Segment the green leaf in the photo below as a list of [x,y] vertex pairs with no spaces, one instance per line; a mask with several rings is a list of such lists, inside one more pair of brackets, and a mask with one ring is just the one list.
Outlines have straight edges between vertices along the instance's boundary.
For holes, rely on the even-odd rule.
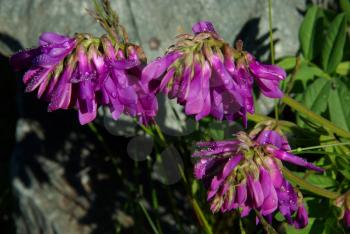
[[296,57],[287,57],[283,59],[277,64],[277,65],[281,67],[286,70],[288,70],[293,69],[296,65]]
[[330,118],[333,123],[343,129],[349,131],[350,129],[350,110],[349,106],[350,102],[350,89],[349,84],[345,82],[342,80],[338,80],[336,81],[335,81],[330,92],[330,98],[328,99],[328,103],[330,115]]
[[295,227],[290,225],[286,225],[286,233],[289,234],[309,234],[312,226],[315,220],[315,218],[309,218],[309,222],[307,226],[305,228],[301,229],[295,229]]
[[[313,174],[308,174],[305,180],[310,183],[316,186],[323,188],[327,188],[332,187],[336,185],[336,183],[332,178],[325,175]],[[305,175],[305,173],[299,172],[294,172],[294,174],[299,175],[297,176],[304,177]]]
[[301,82],[303,89],[301,90],[302,94],[306,88],[308,83],[313,80],[316,74],[315,75],[315,71],[305,60],[303,61],[302,61],[298,70],[295,76],[295,80]]
[[209,133],[210,137],[215,140],[223,140],[225,135],[225,131],[224,127],[222,123],[218,122],[215,121],[210,124]]
[[350,180],[350,175],[349,168],[345,170],[344,169],[340,169],[339,171],[346,179]]
[[[328,147],[324,148],[324,151],[327,152],[327,153],[332,164],[335,165],[337,172],[340,172],[345,178],[350,180],[350,166],[349,161],[348,159],[350,154],[350,150],[348,146],[342,145],[337,145],[339,146]],[[334,144],[336,144],[340,142],[332,136],[327,136],[322,135],[320,138],[321,145]]]
[[336,157],[335,160],[337,168],[337,169],[346,179],[350,179],[350,171],[349,160],[348,162],[347,158],[343,157]]
[[347,15],[349,21],[350,19],[350,1],[348,0],[340,0],[340,6],[343,12],[345,12],[346,16]]
[[322,58],[322,65],[325,70],[329,73],[333,72],[342,59],[346,36],[346,18],[344,13],[337,16],[330,25],[325,38],[321,56]]
[[332,79],[329,74],[324,71],[317,66],[315,65],[314,65],[311,67],[315,75],[315,76],[330,80]]
[[327,106],[327,101],[328,99],[331,86],[331,82],[325,79],[323,79],[319,78],[308,87],[304,96],[304,103],[309,109],[318,114],[322,113],[326,110]]
[[327,234],[331,234],[335,233],[340,234],[346,234],[345,230],[339,225],[339,221],[338,221],[337,217],[327,217],[327,218],[325,222],[325,227],[323,232]]
[[315,48],[316,50],[316,46],[315,39],[318,33],[319,20],[321,17],[320,11],[322,11],[315,5],[314,5],[310,8],[309,8],[303,21],[300,27],[299,34],[299,38],[302,50],[305,58],[309,60],[311,60],[315,57],[316,53]]
[[350,72],[350,61],[345,61],[347,62],[343,62],[338,65],[336,69],[336,73],[340,75],[344,75],[345,76],[349,74]]

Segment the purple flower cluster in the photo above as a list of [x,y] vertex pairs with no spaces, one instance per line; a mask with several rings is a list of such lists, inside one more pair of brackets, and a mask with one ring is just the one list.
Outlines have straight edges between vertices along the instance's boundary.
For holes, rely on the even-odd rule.
[[232,48],[228,44],[224,42],[216,32],[211,22],[201,21],[194,25],[192,29],[194,35],[185,34],[178,36],[179,40],[175,45],[171,46],[165,56],[157,59],[146,66],[142,73],[142,81],[148,88],[148,90],[154,93],[161,92],[167,94],[169,98],[177,98],[177,102],[184,106],[186,114],[191,115],[195,115],[196,121],[204,117],[210,115],[219,120],[227,119],[232,121],[242,116],[244,125],[246,126],[246,116],[247,112],[254,114],[253,83],[255,79],[260,89],[265,96],[273,98],[279,98],[284,95],[279,88],[279,82],[287,77],[285,71],[279,67],[274,65],[265,65],[260,63],[250,54],[242,50],[240,43],[237,49]]
[[195,24],[192,28],[194,35],[181,35],[178,42],[170,48],[165,56],[152,62],[145,67],[144,56],[141,48],[129,43],[112,42],[108,37],[94,38],[86,34],[77,34],[74,39],[54,33],[44,33],[40,36],[38,48],[22,51],[11,57],[11,63],[16,70],[28,70],[25,74],[23,80],[26,85],[26,91],[30,92],[38,89],[37,96],[45,98],[49,103],[48,110],[67,109],[74,107],[78,108],[80,124],[85,124],[95,119],[98,107],[102,105],[110,108],[113,118],[118,119],[121,113],[133,116],[137,116],[142,123],[150,123],[157,112],[157,101],[154,95],[161,91],[171,98],[177,98],[178,103],[185,106],[185,112],[189,115],[195,115],[196,121],[210,115],[220,120],[233,120],[242,117],[244,125],[247,125],[247,112],[254,113],[253,84],[254,79],[264,95],[274,98],[279,98],[283,96],[278,83],[286,77],[285,71],[277,66],[260,64],[252,55],[242,50],[241,45],[236,49],[232,48],[221,39],[210,22],[202,21]]
[[241,217],[247,216],[252,209],[258,210],[267,220],[271,221],[274,212],[279,211],[285,218],[289,224],[293,224],[297,228],[301,228],[306,226],[308,222],[308,215],[303,203],[302,195],[285,179],[281,170],[283,166],[282,161],[305,167],[323,173],[323,169],[317,167],[301,158],[289,153],[290,147],[286,139],[276,131],[268,130],[263,130],[256,136],[240,132],[236,134],[236,139],[232,140],[209,142],[200,142],[196,145],[200,149],[192,155],[200,160],[195,164],[194,173],[197,179],[203,180],[208,190],[207,199],[211,204],[211,208],[212,212],[225,212],[236,209],[240,210]]
[[343,194],[336,199],[335,204],[337,206],[342,210],[340,219],[341,218],[342,218],[345,226],[349,229],[350,229],[350,189],[349,191]]
[[151,122],[157,111],[157,102],[154,94],[148,93],[140,79],[142,70],[144,66],[144,56],[142,51],[137,45],[129,44],[113,43],[106,35],[99,38],[94,38],[86,34],[77,34],[74,39],[54,33],[48,32],[42,34],[39,39],[39,47],[19,52],[11,57],[10,61],[15,70],[27,70],[22,80],[26,86],[26,92],[31,92],[38,88],[37,96],[45,98],[49,102],[48,111],[76,107],[79,112],[79,120],[82,125],[95,120],[98,106],[108,106],[114,119],[118,119],[122,113],[139,118],[139,121],[145,124]]

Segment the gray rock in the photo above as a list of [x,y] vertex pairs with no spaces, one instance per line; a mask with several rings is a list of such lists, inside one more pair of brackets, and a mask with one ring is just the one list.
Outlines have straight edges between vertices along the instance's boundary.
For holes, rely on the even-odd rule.
[[[217,30],[227,41],[232,42],[246,23],[259,17],[258,28],[254,25],[248,30],[252,30],[248,36],[259,37],[268,33],[268,14],[267,1],[251,0],[224,0],[220,1],[210,0],[197,0],[193,1],[181,0],[119,0],[111,1],[114,8],[118,11],[121,21],[126,27],[132,41],[140,43],[145,50],[147,55],[152,59],[162,54],[167,47],[173,42],[176,35],[185,32],[190,32],[192,24],[199,20],[204,19],[213,21]],[[90,1],[78,0],[73,1],[67,0],[58,1],[36,0],[26,0],[22,1],[10,0],[0,0],[0,33],[16,39],[26,48],[36,46],[38,37],[42,31],[55,31],[60,33],[72,35],[76,32],[89,32],[98,35],[104,33],[90,16],[86,15],[86,8],[92,8]],[[276,45],[276,51],[277,57],[295,53],[298,48],[298,30],[302,17],[297,10],[305,10],[305,4],[303,0],[281,0],[273,2],[273,22],[276,29],[275,36],[279,41]],[[7,54],[12,54],[14,47],[0,36],[0,52]],[[264,43],[269,42],[265,39]]]
[[[77,124],[75,110],[47,114],[43,103],[34,100],[34,95],[24,97],[20,94],[18,107],[20,119],[17,124],[16,144],[12,160],[12,184],[17,206],[15,221],[17,232],[23,234],[52,233],[114,233],[114,226],[116,222],[125,227],[132,227],[135,221],[119,208],[128,195],[123,194],[123,189],[128,190],[131,183],[116,182],[115,168],[101,156],[103,150],[98,148],[92,143],[97,139],[91,139]],[[192,24],[203,19],[213,21],[217,30],[226,41],[233,43],[237,38],[245,40],[245,48],[263,59],[268,58],[268,16],[267,1],[251,0],[224,0],[220,1],[210,0],[196,0],[192,1],[182,0],[112,0],[113,7],[118,11],[121,21],[126,27],[131,40],[142,45],[149,59],[153,59],[163,54],[165,49],[172,43],[177,34],[191,31]],[[100,36],[103,31],[86,12],[85,8],[91,8],[90,1],[76,0],[49,1],[45,0],[0,0],[0,53],[9,55],[20,49],[37,46],[37,37],[44,31],[52,31],[72,35],[76,32],[88,32]],[[298,30],[302,17],[297,11],[306,9],[304,0],[274,0],[273,5],[273,19],[275,31],[274,36],[277,41],[275,45],[277,57],[294,54],[298,48]],[[179,114],[180,124],[177,125],[172,112],[175,108],[180,113],[177,106],[170,108],[168,104],[159,122],[163,124],[164,132],[171,136],[187,135],[181,130],[189,128],[180,125],[186,122],[184,115]],[[102,124],[108,125],[107,130],[114,135],[123,135],[113,124],[108,116],[98,120]],[[124,135],[133,136],[137,134],[133,123],[126,121]],[[106,171],[100,172],[97,168],[110,168]],[[30,104],[26,101],[31,97]],[[181,210],[185,215],[188,211]],[[187,204],[183,200],[180,204]],[[167,223],[175,223],[171,220]]]
[[[243,39],[246,49],[261,58],[266,59],[269,51],[268,26],[268,8],[267,1],[249,0],[242,1],[238,0],[217,1],[213,0],[198,0],[194,1],[180,0],[175,1],[165,0],[118,0],[111,3],[119,14],[121,22],[125,25],[129,34],[131,41],[141,44],[150,60],[162,55],[168,46],[172,44],[176,35],[191,31],[191,26],[199,20],[204,19],[214,22],[215,27],[225,40],[233,44],[236,39]],[[65,0],[59,1],[35,0],[18,1],[10,0],[0,0],[0,52],[10,54],[19,49],[18,44],[26,48],[36,46],[38,37],[42,31],[54,31],[65,34],[72,35],[76,32],[87,32],[97,35],[105,33],[94,20],[87,14],[86,9],[93,8],[89,1],[78,0],[74,1]],[[286,0],[273,1],[273,19],[276,57],[294,54],[299,47],[298,38],[298,29],[303,16],[297,10],[305,10],[305,4],[303,0],[290,1]],[[267,114],[273,105],[273,100],[260,100],[257,104],[262,113]],[[182,127],[175,123],[166,126],[175,130]]]
[[[70,121],[59,121],[55,117],[49,116],[46,121],[28,116],[18,120],[16,136],[17,144],[12,156],[11,168],[12,188],[16,203],[16,210],[14,214],[14,220],[17,233],[24,234],[34,234],[45,233],[49,234],[60,233],[113,233],[114,226],[117,222],[124,226],[126,219],[118,220],[121,213],[133,223],[131,218],[118,208],[122,199],[120,199],[114,183],[116,179],[113,167],[108,166],[109,162],[105,162],[104,153],[94,146],[94,139],[90,139],[84,131],[78,131]],[[56,123],[49,127],[51,121]],[[99,171],[101,167],[106,171]]]

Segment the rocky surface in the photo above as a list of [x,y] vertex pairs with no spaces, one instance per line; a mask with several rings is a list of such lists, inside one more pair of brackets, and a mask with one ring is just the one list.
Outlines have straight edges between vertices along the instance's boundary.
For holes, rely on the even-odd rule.
[[[2,97],[14,104],[15,88],[17,89],[17,110],[10,104],[8,108],[8,116],[12,125],[0,127],[11,134],[17,117],[16,140],[11,161],[11,180],[16,208],[14,219],[17,231],[21,234],[58,233],[115,233],[115,226],[125,228],[143,226],[135,223],[128,213],[132,208],[124,209],[123,205],[127,199],[133,199],[138,193],[124,194],[134,186],[140,186],[124,178],[136,178],[141,175],[127,175],[120,179],[120,175],[115,170],[106,150],[96,146],[97,140],[88,128],[78,126],[76,112],[70,111],[47,113],[45,104],[35,99],[35,95],[23,94],[23,88],[18,77],[17,87],[12,80],[14,75],[10,73],[5,76],[12,88],[0,93]],[[161,55],[177,34],[190,31],[192,24],[201,19],[212,20],[223,38],[232,43],[238,38],[245,40],[245,48],[265,60],[268,56],[268,32],[267,1],[253,0],[196,0],[192,1],[182,0],[111,0],[113,6],[118,12],[130,35],[131,40],[141,44],[150,59]],[[58,1],[50,0],[0,0],[0,53],[9,55],[20,49],[36,46],[38,37],[42,31],[52,31],[72,35],[76,32],[89,32],[95,34],[103,34],[102,30],[86,13],[85,9],[91,7],[90,1],[78,0],[64,0]],[[273,16],[276,44],[276,53],[277,57],[295,53],[298,48],[298,29],[302,16],[299,12],[306,8],[303,0],[274,0],[273,5]],[[136,136],[135,125],[129,121],[115,123],[107,116],[99,119],[100,128],[112,137],[113,152],[118,152],[120,157],[125,155],[127,140],[112,135]],[[185,126],[176,125],[173,120],[171,104],[161,107],[159,122],[165,133],[172,136],[179,136],[189,134],[191,129]],[[174,219],[159,207],[160,212],[164,213],[162,223],[175,233],[179,231],[174,226]],[[13,140],[2,134],[0,139],[12,148]],[[150,178],[143,175],[141,184],[148,186]],[[123,162],[129,163],[130,168],[135,167],[133,160],[124,158]],[[194,234],[196,229],[189,224],[190,229]],[[187,223],[194,223],[186,215]],[[187,204],[181,200],[179,204]],[[7,149],[6,155],[12,150]],[[165,103],[164,97],[160,102]],[[187,126],[193,125],[190,121]]]
[[[233,42],[240,33],[251,43],[255,43],[254,48],[269,41],[265,36],[268,30],[268,14],[267,1],[251,0],[224,0],[220,1],[212,0],[197,0],[193,1],[181,0],[111,0],[112,4],[119,13],[121,21],[126,27],[130,35],[131,40],[141,44],[149,57],[153,58],[160,55],[174,39],[177,34],[185,32],[190,32],[192,24],[199,20],[204,19],[213,21],[218,32],[229,42]],[[92,7],[89,0],[77,0],[73,1],[67,0],[58,1],[48,0],[26,0],[22,1],[6,0],[0,0],[0,52],[8,54],[19,48],[7,41],[6,37],[14,38],[22,44],[24,48],[35,46],[39,35],[44,31],[55,31],[60,33],[72,35],[76,32],[89,32],[95,34],[103,33],[96,23],[86,13],[86,9]],[[280,41],[276,45],[276,57],[295,53],[298,48],[298,29],[302,16],[299,12],[305,10],[305,2],[301,0],[290,1],[286,0],[273,1],[273,20],[276,31],[274,37]],[[240,31],[246,25],[245,32]],[[253,47],[249,44],[248,49]],[[266,39],[261,41],[256,39]]]

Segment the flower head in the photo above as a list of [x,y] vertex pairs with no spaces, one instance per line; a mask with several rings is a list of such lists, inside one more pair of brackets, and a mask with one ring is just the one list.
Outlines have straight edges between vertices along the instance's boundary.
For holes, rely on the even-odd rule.
[[256,209],[264,216],[270,219],[271,215],[278,210],[286,219],[288,223],[292,224],[297,228],[301,228],[307,225],[308,221],[307,213],[303,203],[302,194],[285,179],[282,172],[283,165],[283,161],[321,172],[324,170],[319,168],[299,157],[289,153],[290,147],[285,137],[278,132],[266,129],[257,134],[253,130],[249,136],[243,132],[237,132],[236,139],[231,140],[208,142],[200,142],[196,145],[200,149],[194,153],[193,157],[200,159],[195,165],[194,172],[196,178],[204,181],[208,189],[208,193],[207,198],[211,205],[211,211],[216,212],[220,211],[223,212],[238,209],[242,217],[247,216],[252,209]]
[[38,88],[38,98],[43,96],[49,103],[48,110],[66,109],[74,107],[78,108],[80,124],[85,124],[95,120],[98,106],[109,106],[114,119],[118,119],[122,113],[138,118],[144,124],[151,122],[157,111],[157,102],[154,94],[148,92],[140,81],[141,71],[144,66],[145,59],[141,48],[130,43],[113,42],[106,36],[95,38],[87,34],[77,34],[72,38],[54,33],[43,33],[39,39],[39,47],[17,53],[11,57],[11,63],[16,70],[28,69],[24,76],[23,81],[26,86],[26,92],[31,92]]
[[193,35],[187,34],[178,36],[178,41],[175,45],[171,46],[165,56],[157,59],[146,66],[142,73],[142,80],[147,86],[150,91],[155,93],[162,92],[166,94],[171,98],[177,98],[178,103],[185,107],[185,113],[189,115],[195,115],[196,121],[208,115],[220,120],[226,119],[233,120],[242,117],[244,125],[247,125],[246,112],[254,113],[253,90],[253,81],[256,80],[264,95],[269,97],[278,98],[282,96],[282,92],[278,88],[280,80],[284,79],[286,75],[282,69],[274,65],[268,65],[260,64],[253,56],[246,52],[242,51],[242,43],[239,43],[236,49],[229,46],[219,35],[215,30],[211,22],[205,21],[201,21],[192,26]]

